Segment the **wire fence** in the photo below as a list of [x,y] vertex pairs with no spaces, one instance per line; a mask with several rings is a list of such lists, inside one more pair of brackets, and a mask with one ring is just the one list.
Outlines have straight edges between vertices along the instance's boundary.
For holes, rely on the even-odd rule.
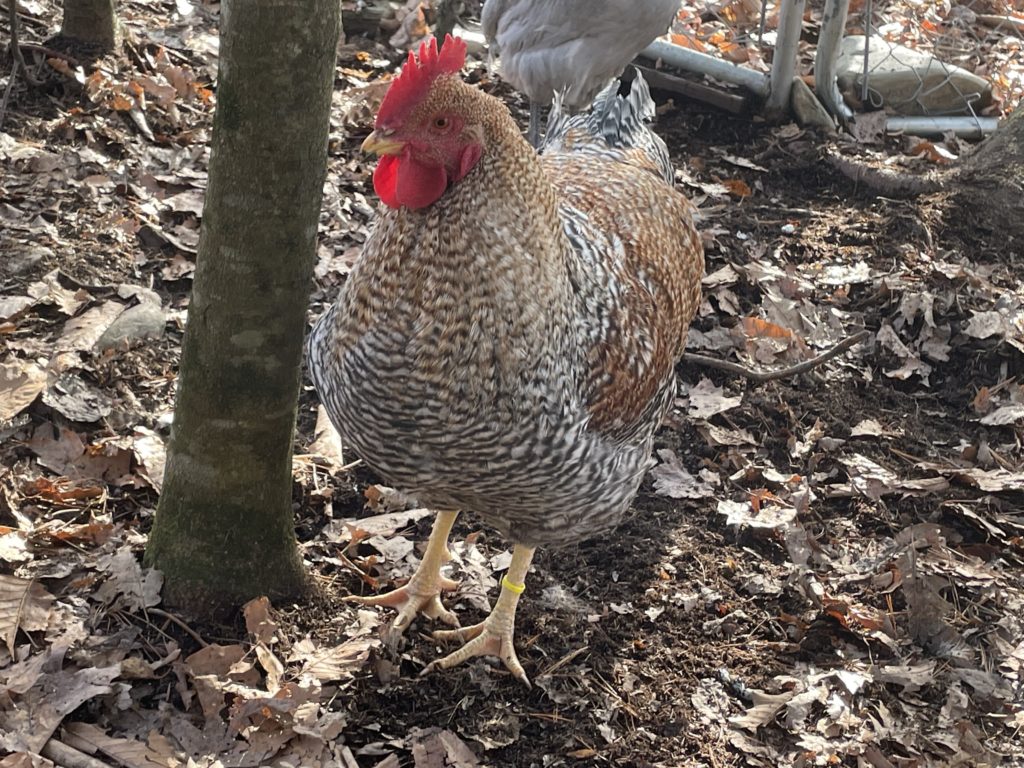
[[847,34],[876,36],[864,58],[864,73],[851,84],[851,94],[866,109],[883,107],[881,95],[872,83],[892,68],[917,75],[917,81],[903,91],[890,95],[888,106],[901,113],[934,116],[957,114],[981,115],[999,112],[1002,107],[1016,105],[1024,94],[1021,49],[1024,32],[1024,14],[1017,16],[1009,3],[987,0],[968,0],[958,3],[943,2],[893,3],[862,0],[852,5],[847,22]]
[[[793,50],[779,48],[782,4],[793,0],[726,0],[710,5],[684,1],[668,37],[675,45],[767,75],[776,57],[792,57],[796,62],[796,74],[813,83],[817,45],[837,46],[833,56],[841,60],[839,89],[843,102],[857,112],[885,108],[901,114],[926,116],[967,115],[976,117],[1012,111],[1024,96],[1024,0],[850,0],[840,35],[819,37],[836,5],[832,0],[811,0],[802,12],[801,33]],[[865,55],[865,38],[871,40]]]

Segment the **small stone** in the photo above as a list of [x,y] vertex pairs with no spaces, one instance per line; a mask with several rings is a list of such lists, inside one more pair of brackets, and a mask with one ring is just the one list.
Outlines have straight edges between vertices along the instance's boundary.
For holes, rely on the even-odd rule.
[[835,121],[802,78],[794,77],[790,98],[792,110],[800,125],[819,128],[827,134],[831,135],[836,133]]
[[6,271],[9,276],[15,276],[25,274],[42,261],[44,257],[53,257],[53,251],[43,246],[26,245],[12,253],[5,259],[5,269],[0,271],[0,273]]
[[163,334],[166,323],[166,316],[160,305],[147,301],[143,302],[124,311],[107,329],[96,343],[96,350],[101,351],[129,344],[136,340],[160,338]]

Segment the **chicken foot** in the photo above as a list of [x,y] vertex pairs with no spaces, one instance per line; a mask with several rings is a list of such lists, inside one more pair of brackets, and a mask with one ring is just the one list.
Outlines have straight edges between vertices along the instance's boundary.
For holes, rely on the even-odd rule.
[[436,516],[421,563],[411,579],[403,586],[384,594],[375,596],[350,596],[349,600],[365,605],[376,605],[397,608],[399,612],[388,631],[392,638],[400,636],[419,613],[433,619],[437,619],[450,626],[459,627],[458,617],[446,608],[440,600],[441,590],[450,591],[456,589],[459,583],[440,574],[441,566],[453,559],[446,542],[459,512],[441,511]]
[[473,657],[480,656],[497,656],[513,675],[529,687],[530,682],[517,657],[513,640],[516,608],[520,596],[525,589],[525,578],[536,548],[517,544],[514,548],[511,563],[501,583],[501,592],[491,612],[483,622],[469,627],[434,632],[433,637],[441,641],[456,640],[468,641],[459,649],[441,659],[434,661],[424,669],[423,674],[438,669],[447,669]]

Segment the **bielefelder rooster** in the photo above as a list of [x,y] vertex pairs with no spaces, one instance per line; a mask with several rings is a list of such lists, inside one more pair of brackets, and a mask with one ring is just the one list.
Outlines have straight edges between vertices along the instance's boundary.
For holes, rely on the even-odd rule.
[[654,111],[645,83],[638,76],[627,98],[610,88],[597,99],[592,114],[554,119],[542,156],[527,144],[503,103],[460,80],[466,44],[449,36],[439,52],[434,40],[424,44],[389,88],[364,149],[381,156],[373,184],[385,206],[334,306],[320,318],[309,339],[310,370],[319,395],[341,436],[382,478],[439,511],[419,569],[406,586],[363,602],[399,608],[393,631],[402,632],[419,612],[458,628],[458,620],[440,601],[440,592],[457,586],[439,572],[450,557],[446,542],[459,510],[476,513],[515,542],[513,557],[492,613],[479,625],[436,634],[469,642],[429,667],[449,667],[477,655],[498,655],[517,678],[529,683],[512,645],[515,610],[536,546],[569,544],[607,531],[622,518],[651,462],[652,438],[675,394],[675,371],[699,297],[704,255],[686,200],[673,187],[666,147],[642,122]]

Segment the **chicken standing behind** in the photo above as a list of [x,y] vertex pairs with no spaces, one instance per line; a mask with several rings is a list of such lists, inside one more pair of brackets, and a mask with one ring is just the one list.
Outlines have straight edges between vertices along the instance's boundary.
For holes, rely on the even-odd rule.
[[535,146],[539,144],[541,106],[551,104],[554,94],[564,93],[564,104],[571,112],[586,108],[600,91],[614,78],[653,40],[664,33],[679,10],[680,0],[487,0],[480,15],[484,35],[501,56],[501,75],[515,88],[527,95],[530,101],[529,141]]
[[439,53],[434,40],[421,46],[388,91],[364,148],[382,156],[373,178],[375,188],[385,205],[335,304],[320,318],[309,339],[310,369],[316,388],[340,435],[382,478],[439,511],[419,569],[406,585],[388,594],[362,600],[401,609],[392,629],[401,633],[418,613],[459,626],[438,596],[457,585],[440,574],[457,510],[472,511],[497,527],[516,544],[495,608],[483,623],[437,635],[470,642],[432,666],[448,667],[475,655],[497,655],[520,680],[528,681],[512,647],[515,609],[536,545],[566,545],[606,531],[621,519],[649,466],[653,435],[675,395],[674,365],[679,361],[698,300],[704,257],[687,202],[667,181],[673,178],[665,146],[642,122],[654,109],[640,76],[626,98],[608,88],[589,115],[557,117],[542,156],[523,139],[505,105],[459,79],[466,45],[449,37]]

